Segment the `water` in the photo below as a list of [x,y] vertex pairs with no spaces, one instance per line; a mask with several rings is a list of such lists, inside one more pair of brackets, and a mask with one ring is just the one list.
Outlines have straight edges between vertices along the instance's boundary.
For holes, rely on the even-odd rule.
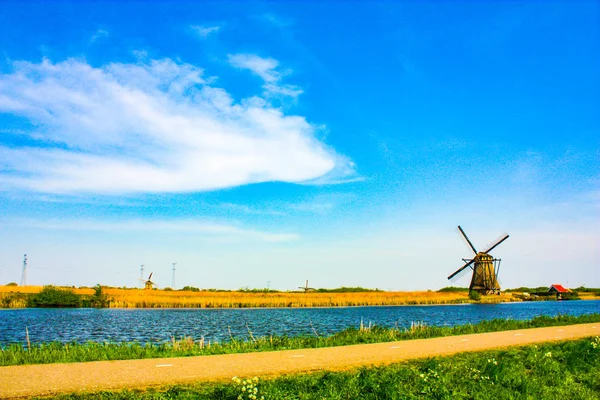
[[117,342],[130,341],[151,342],[163,342],[175,337],[191,336],[196,339],[203,337],[207,340],[218,341],[228,340],[231,336],[238,338],[249,339],[249,329],[254,336],[315,334],[325,335],[334,333],[351,326],[358,327],[362,319],[366,325],[370,323],[382,326],[410,327],[411,322],[423,321],[426,325],[457,325],[498,318],[503,319],[529,319],[541,315],[555,316],[559,314],[578,315],[600,312],[600,300],[587,301],[562,301],[432,306],[401,306],[293,309],[289,308],[269,309],[16,309],[0,310],[0,346],[12,343],[24,343],[26,326],[32,343],[53,341],[68,342],[104,341]]

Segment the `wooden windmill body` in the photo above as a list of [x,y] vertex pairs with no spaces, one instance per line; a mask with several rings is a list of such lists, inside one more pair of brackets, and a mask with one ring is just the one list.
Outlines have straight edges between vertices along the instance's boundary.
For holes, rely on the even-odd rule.
[[508,234],[503,235],[492,245],[486,250],[482,252],[478,252],[473,245],[462,228],[458,226],[460,232],[472,250],[475,254],[474,258],[470,259],[463,259],[464,265],[447,278],[453,281],[461,277],[469,271],[469,266],[472,271],[472,276],[468,291],[475,291],[484,294],[500,293],[500,285],[498,281],[498,276],[501,259],[495,258],[488,253],[509,237]]

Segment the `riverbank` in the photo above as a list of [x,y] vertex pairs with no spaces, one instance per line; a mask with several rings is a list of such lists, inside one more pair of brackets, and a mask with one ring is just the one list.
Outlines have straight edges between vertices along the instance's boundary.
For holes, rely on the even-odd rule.
[[[431,305],[481,303],[519,302],[525,299],[517,293],[504,292],[499,295],[482,296],[478,301],[470,299],[467,291],[439,291],[395,292],[373,291],[351,292],[310,292],[306,293],[294,292],[246,291],[189,291],[126,289],[108,288],[97,286],[93,288],[65,288],[49,286],[0,286],[0,308],[53,307],[91,307],[114,308],[283,308],[371,306],[412,305]],[[599,299],[597,293],[579,293],[580,299]]]
[[[391,292],[375,291],[338,293],[330,292],[310,292],[306,293],[294,292],[204,291],[186,291],[100,288],[66,288],[30,286],[26,287],[0,287],[0,304],[5,308],[20,308],[40,306],[52,306],[75,307],[82,304],[89,306],[95,305],[110,308],[273,308],[290,307],[294,308],[396,305],[455,304],[473,302],[469,297],[467,292],[434,292],[430,291],[414,292]],[[521,301],[510,294],[483,296],[480,302],[489,303]],[[50,289],[55,292],[42,302],[35,303],[35,297]]]
[[204,355],[212,355],[330,347],[432,338],[513,330],[560,326],[600,322],[600,314],[588,314],[579,316],[560,315],[555,317],[540,316],[529,320],[514,320],[498,319],[485,321],[475,324],[452,326],[427,326],[416,322],[409,329],[389,328],[362,325],[358,328],[349,328],[335,334],[327,336],[314,335],[293,337],[283,336],[254,337],[249,329],[248,336],[235,338],[222,342],[208,342],[201,338],[186,337],[182,338],[172,338],[171,342],[159,344],[123,343],[58,343],[32,344],[28,342],[0,347],[0,366],[32,364],[65,363],[111,360],[125,360],[170,357],[186,357]]
[[[521,397],[548,398],[558,394],[566,398],[597,398],[597,366],[600,359],[600,338],[594,337],[598,331],[596,324],[587,324],[489,333],[407,341],[328,348],[217,356],[70,364],[0,367],[0,377],[5,384],[0,389],[0,397],[21,397],[73,392],[79,393],[60,395],[60,399],[160,399],[167,398],[224,399],[256,398],[275,399],[328,399],[351,398],[371,399],[430,398],[507,398]],[[260,376],[270,379],[262,382],[247,377]],[[232,379],[232,375],[247,379]],[[248,391],[256,396],[247,397]],[[283,374],[297,374],[278,377]]]

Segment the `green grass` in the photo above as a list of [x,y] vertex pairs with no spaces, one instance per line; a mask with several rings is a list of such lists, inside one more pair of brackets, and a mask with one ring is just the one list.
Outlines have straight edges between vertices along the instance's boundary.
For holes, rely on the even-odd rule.
[[363,399],[367,400],[410,399],[600,399],[600,337],[581,340],[533,345],[525,347],[475,353],[465,353],[449,357],[427,359],[379,367],[366,367],[344,372],[324,372],[286,376],[264,381],[254,380],[234,380],[230,383],[181,385],[155,389],[61,395],[54,398],[62,400],[173,399],[192,399],[221,400],[248,399],[248,390],[258,389],[256,398],[283,400],[336,399]]
[[415,325],[411,329],[385,328],[376,326],[368,328],[350,328],[329,336],[303,336],[297,337],[277,336],[241,339],[236,339],[219,343],[209,343],[188,338],[160,344],[120,343],[101,343],[89,342],[84,344],[72,343],[65,344],[57,342],[33,345],[28,349],[26,345],[14,344],[0,348],[0,366],[35,364],[137,359],[207,355],[324,347],[369,343],[374,343],[499,331],[598,322],[600,322],[600,314],[589,314],[580,316],[569,316],[563,315],[555,317],[540,316],[530,320],[491,320],[478,323],[451,327]]
[[465,287],[461,287],[449,286],[440,289],[436,292],[468,292],[469,290],[469,288]]

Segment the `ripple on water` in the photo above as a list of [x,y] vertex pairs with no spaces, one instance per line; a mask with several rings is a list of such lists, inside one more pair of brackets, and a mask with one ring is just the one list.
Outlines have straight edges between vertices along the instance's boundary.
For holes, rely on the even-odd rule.
[[459,325],[497,318],[528,319],[541,315],[555,316],[559,314],[578,315],[600,312],[600,300],[585,301],[562,301],[485,304],[430,306],[398,306],[319,308],[219,309],[13,309],[0,311],[0,345],[25,342],[25,330],[27,326],[32,343],[53,341],[70,342],[102,341],[117,342],[164,342],[176,337],[191,336],[196,339],[203,337],[207,340],[218,341],[228,340],[232,336],[248,339],[250,330],[254,336],[285,335],[312,335],[315,331],[322,335],[332,334],[351,326],[358,327],[361,321],[381,326],[410,327],[411,322],[423,322],[427,325]]

